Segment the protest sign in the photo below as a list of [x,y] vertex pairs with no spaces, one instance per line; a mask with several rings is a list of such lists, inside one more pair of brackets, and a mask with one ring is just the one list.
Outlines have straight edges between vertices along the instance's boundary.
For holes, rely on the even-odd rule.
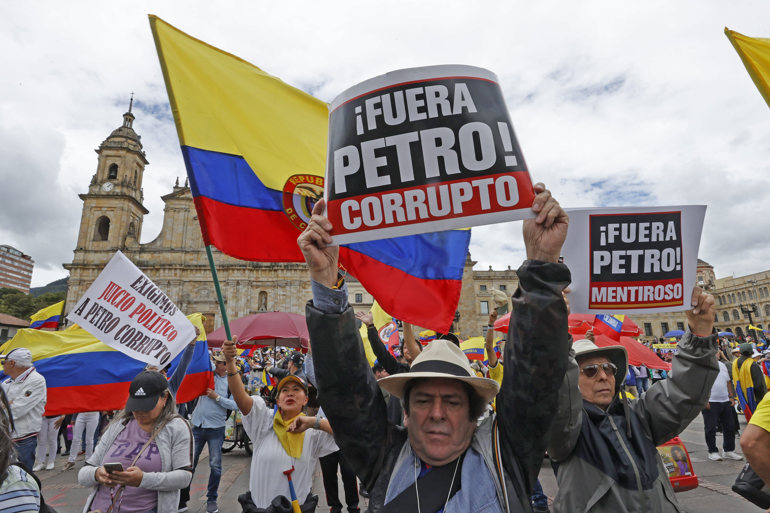
[[680,311],[690,309],[690,300],[696,277],[698,250],[706,206],[678,206],[674,207],[661,207],[578,209],[569,209],[570,223],[568,235],[564,245],[564,260],[572,274],[570,301],[571,310],[576,313],[619,313]]
[[485,69],[468,66],[450,65],[398,70],[366,81],[347,90],[334,99],[330,107],[329,133],[325,188],[326,215],[333,225],[332,235],[335,244],[356,242],[479,225],[532,217],[530,207],[534,197],[533,187],[495,74]]
[[162,367],[171,361],[195,336],[195,330],[192,324],[167,296],[126,257],[118,251],[68,315],[70,321],[76,323],[106,344],[138,360]]
[[657,344],[652,344],[653,348],[658,349],[675,349],[679,346],[675,343],[655,343]]

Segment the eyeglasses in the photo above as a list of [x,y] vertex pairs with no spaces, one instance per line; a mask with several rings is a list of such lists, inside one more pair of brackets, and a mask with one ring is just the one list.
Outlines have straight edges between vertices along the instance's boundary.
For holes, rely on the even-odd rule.
[[606,362],[608,363],[596,364],[591,364],[587,365],[580,370],[585,376],[589,378],[593,378],[597,375],[600,367],[606,376],[615,376],[617,370],[617,366],[612,363]]

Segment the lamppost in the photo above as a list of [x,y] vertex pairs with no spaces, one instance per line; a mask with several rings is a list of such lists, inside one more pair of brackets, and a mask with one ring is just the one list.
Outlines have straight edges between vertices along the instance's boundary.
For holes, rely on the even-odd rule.
[[[751,325],[755,324],[753,322],[752,313],[756,313],[757,307],[758,306],[754,303],[750,303],[749,306],[744,306],[742,303],[740,306],[741,311],[744,315],[748,315],[749,319],[749,324]],[[757,338],[759,338],[758,335]]]
[[[759,296],[757,292],[756,283],[757,285],[757,280],[749,279],[751,280],[747,280],[747,283],[751,283],[754,294],[754,298],[758,300]],[[762,322],[763,322],[764,325],[764,316],[763,311],[761,305],[758,307],[758,311],[757,314]],[[762,327],[765,328],[765,326]]]

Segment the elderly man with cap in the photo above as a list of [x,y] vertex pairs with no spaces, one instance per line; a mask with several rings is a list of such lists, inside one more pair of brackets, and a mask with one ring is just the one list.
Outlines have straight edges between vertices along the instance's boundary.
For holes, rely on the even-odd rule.
[[735,389],[740,405],[741,409],[745,416],[747,421],[750,421],[753,414],[756,410],[757,406],[763,398],[767,392],[767,386],[764,375],[759,365],[754,360],[754,356],[761,356],[754,348],[753,344],[749,343],[743,343],[739,345],[740,356],[733,361],[732,368],[732,378],[735,385]]
[[[206,394],[201,396],[193,412],[191,421],[194,444],[193,473],[197,467],[198,461],[204,446],[208,443],[210,473],[208,481],[207,500],[207,513],[216,513],[218,509],[217,501],[218,495],[218,489],[222,472],[222,449],[225,433],[225,425],[228,415],[228,410],[236,410],[237,406],[229,391],[225,356],[220,352],[213,355],[214,388],[208,388]],[[189,499],[189,486],[181,491],[179,510],[184,511],[187,507],[187,503]]]
[[678,344],[678,354],[672,360],[672,376],[651,386],[638,400],[628,401],[621,391],[628,358],[624,346],[598,347],[589,340],[577,340],[572,347],[570,365],[560,395],[561,402],[549,435],[548,453],[555,467],[558,486],[558,491],[553,505],[556,512],[681,512],[664,466],[655,448],[681,433],[698,414],[706,403],[718,372],[716,355],[717,341],[713,332],[714,312],[714,298],[696,287],[691,297],[692,309],[686,312],[689,328]]
[[[490,379],[476,376],[460,348],[448,340],[435,340],[414,359],[410,371],[381,379],[378,384],[403,401],[405,429],[387,422],[386,404],[366,360],[343,279],[338,278],[338,248],[331,245],[331,224],[323,215],[324,201],[316,203],[310,223],[298,240],[310,270],[313,299],[306,309],[320,402],[331,423],[337,443],[370,493],[370,511],[431,513],[518,512],[530,512],[529,497],[541,465],[545,448],[545,433],[551,421],[566,368],[568,350],[567,311],[561,292],[571,279],[565,265],[557,263],[567,230],[568,216],[541,183],[536,185],[532,209],[536,218],[525,220],[523,230],[528,259],[518,270],[520,285],[513,299],[516,305],[510,326],[502,387]],[[476,424],[480,413],[497,395],[497,413]]]
[[14,425],[12,436],[13,442],[17,452],[19,461],[29,469],[33,468],[37,443],[37,436],[40,430],[47,397],[46,382],[44,377],[38,373],[33,366],[31,353],[28,348],[19,347],[12,350],[2,358],[2,372],[9,377],[1,385],[7,396],[10,404]]

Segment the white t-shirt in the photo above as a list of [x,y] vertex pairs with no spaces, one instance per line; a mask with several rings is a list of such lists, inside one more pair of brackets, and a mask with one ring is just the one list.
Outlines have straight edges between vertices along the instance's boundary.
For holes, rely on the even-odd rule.
[[291,499],[287,477],[282,473],[294,466],[294,471],[291,476],[295,491],[300,504],[304,502],[311,489],[313,474],[318,458],[339,450],[332,436],[322,430],[308,429],[304,433],[302,456],[299,460],[293,460],[285,451],[273,429],[273,411],[268,409],[264,401],[259,396],[252,396],[253,405],[248,415],[242,417],[243,425],[253,444],[253,452],[250,469],[249,484],[252,499],[258,508],[267,508],[275,496],[282,495]]
[[712,387],[711,394],[709,400],[711,402],[729,402],[729,394],[727,384],[731,379],[726,366],[723,362],[719,361],[718,360],[719,373]]

